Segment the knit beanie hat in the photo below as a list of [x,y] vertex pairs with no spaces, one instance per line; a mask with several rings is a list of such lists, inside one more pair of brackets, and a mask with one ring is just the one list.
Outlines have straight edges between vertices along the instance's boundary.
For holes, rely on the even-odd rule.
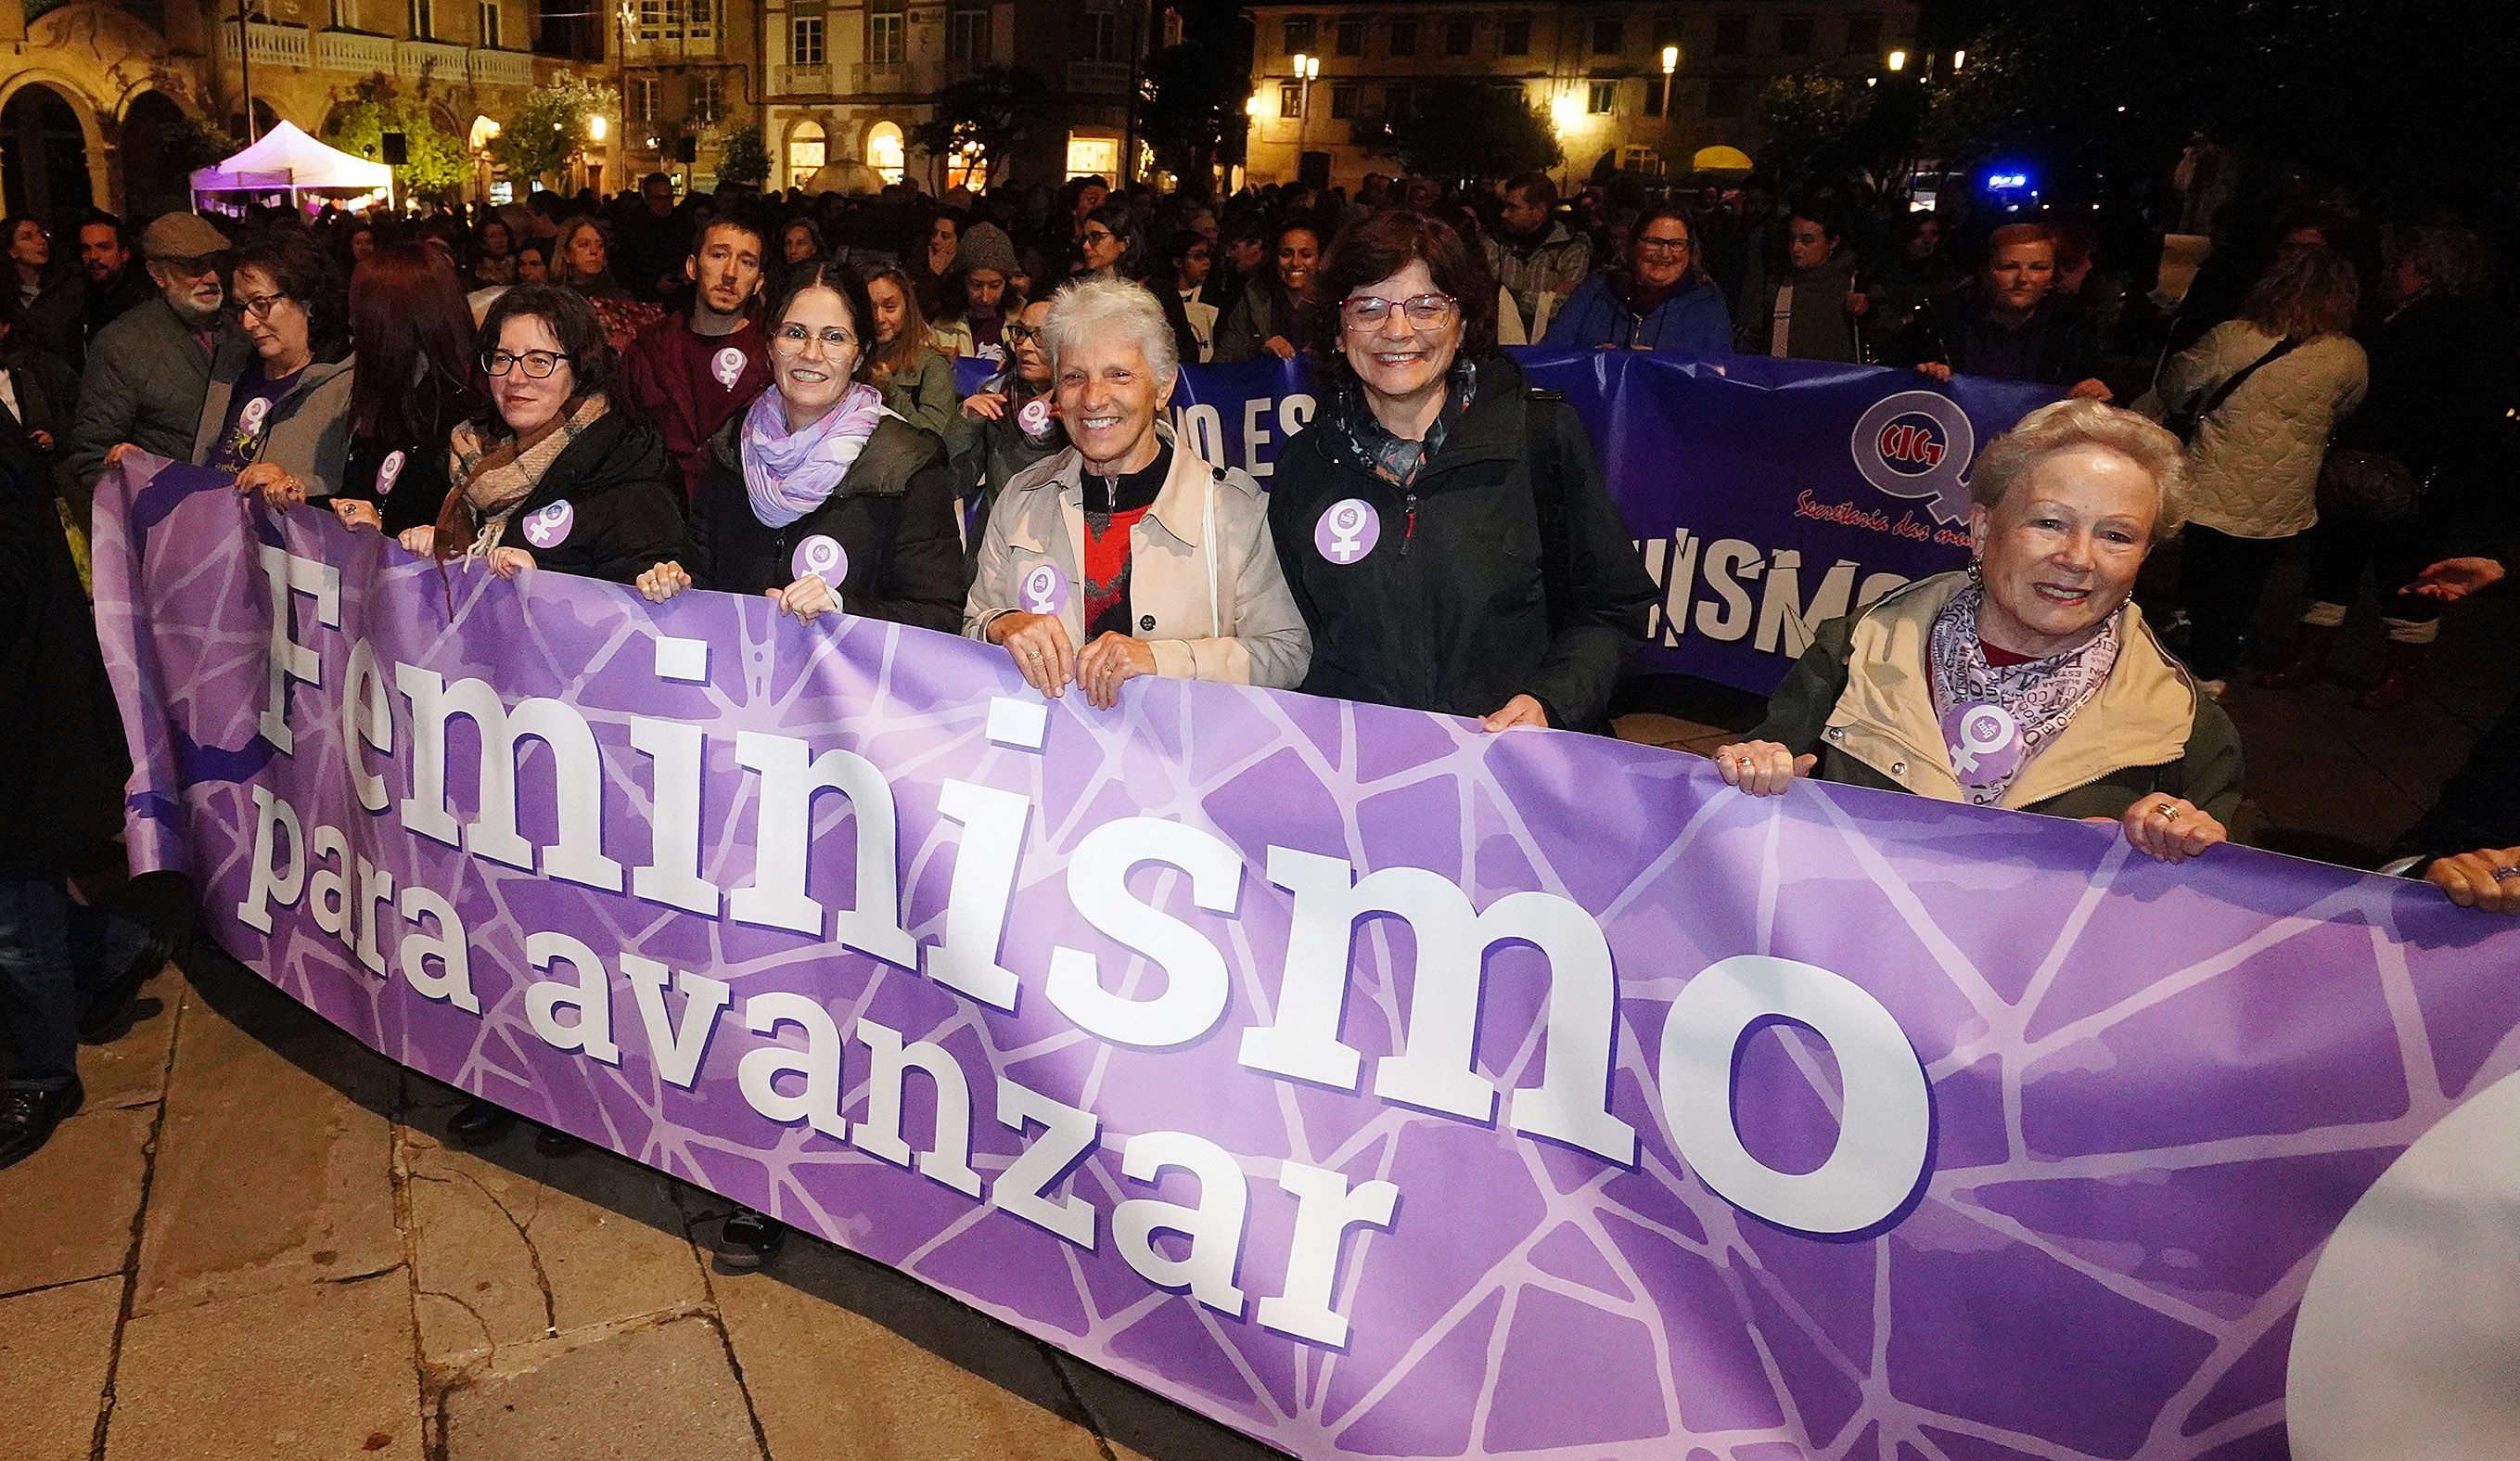
[[1011,275],[1018,271],[1015,254],[1008,234],[993,224],[979,223],[962,234],[955,261],[956,266],[964,270],[987,270]]

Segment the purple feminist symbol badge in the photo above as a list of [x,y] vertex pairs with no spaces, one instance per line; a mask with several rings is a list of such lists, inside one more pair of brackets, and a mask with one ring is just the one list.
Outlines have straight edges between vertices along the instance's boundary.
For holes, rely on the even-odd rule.
[[1040,397],[1026,403],[1017,410],[1017,425],[1026,435],[1037,436],[1047,433],[1053,422],[1052,406],[1048,397]]
[[376,491],[380,497],[389,496],[407,461],[405,451],[398,449],[388,453],[379,465],[376,475]]
[[244,403],[239,415],[239,427],[241,434],[247,436],[252,436],[258,434],[271,409],[271,399],[261,396],[256,396]]
[[797,544],[791,556],[791,574],[797,578],[819,574],[829,585],[835,585],[845,577],[848,560],[844,549],[832,536],[817,534],[805,538]]
[[2008,709],[1990,702],[1978,701],[1956,706],[1942,717],[1942,728],[1955,778],[1967,787],[1986,787],[2003,783],[2019,768],[2025,753],[2019,721]]
[[1379,539],[1379,519],[1376,510],[1362,499],[1348,498],[1331,504],[1318,520],[1314,536],[1317,548],[1326,560],[1338,565],[1352,564],[1371,553]]
[[1062,612],[1067,599],[1068,585],[1062,571],[1057,565],[1042,563],[1036,565],[1025,573],[1018,583],[1017,594],[1022,611],[1035,615],[1056,616]]
[[744,354],[740,348],[731,345],[721,348],[715,355],[712,362],[712,372],[716,380],[729,390],[733,390],[743,372],[746,362]]
[[526,517],[522,524],[523,536],[537,549],[551,549],[567,539],[573,525],[573,509],[567,500],[562,498]]

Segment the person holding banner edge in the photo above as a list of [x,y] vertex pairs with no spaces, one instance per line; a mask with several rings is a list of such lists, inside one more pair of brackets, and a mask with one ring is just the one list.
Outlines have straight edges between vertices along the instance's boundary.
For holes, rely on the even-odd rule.
[[1029,686],[1054,699],[1073,682],[1099,709],[1113,708],[1125,680],[1147,674],[1290,689],[1304,678],[1311,639],[1282,575],[1259,484],[1244,472],[1212,466],[1159,425],[1178,371],[1173,332],[1159,301],[1145,287],[1102,278],[1070,285],[1053,297],[1044,331],[1060,417],[1074,445],[1027,469],[1009,483],[989,521],[963,618],[967,635],[1004,646]]
[[2130,596],[2144,558],[2181,525],[2186,481],[2185,452],[2174,435],[2140,416],[2092,401],[2068,400],[2037,409],[1984,450],[1970,483],[1971,568],[1927,577],[1821,627],[1747,739],[1716,751],[1725,781],[1754,795],[1778,796],[1802,777],[2118,825],[2136,848],[2164,862],[2181,862],[2221,843],[2241,796],[2243,765],[2239,737],[2226,713],[2158,644]]
[[1632,349],[1719,358],[1732,352],[1732,328],[1721,291],[1705,273],[1695,251],[1695,229],[1688,211],[1677,204],[1648,208],[1631,225],[1627,266],[1598,270],[1582,282],[1549,323],[1541,344],[1573,348]]
[[1519,366],[1494,348],[1498,291],[1483,260],[1448,223],[1403,209],[1378,214],[1344,234],[1320,277],[1320,298],[1332,301],[1318,333],[1336,332],[1336,346],[1323,355],[1331,379],[1319,415],[1286,443],[1274,468],[1268,512],[1282,563],[1315,646],[1306,693],[1479,717],[1490,731],[1523,725],[1600,730],[1624,666],[1642,644],[1655,588],[1600,476],[1585,426],[1559,395],[1529,389]]

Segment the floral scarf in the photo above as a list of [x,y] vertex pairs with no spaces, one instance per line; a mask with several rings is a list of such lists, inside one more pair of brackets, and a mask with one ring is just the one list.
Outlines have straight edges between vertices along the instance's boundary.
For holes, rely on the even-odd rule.
[[2120,614],[2111,615],[2086,643],[2053,656],[2017,664],[1993,667],[1987,660],[1978,627],[1984,589],[1973,582],[1956,595],[1934,619],[1929,644],[1933,698],[1956,778],[1970,805],[1996,805],[2029,762],[2055,739],[2108,677],[2121,648]]
[[1355,465],[1403,489],[1411,487],[1436,454],[1451,430],[1465,412],[1477,388],[1475,362],[1465,356],[1457,358],[1448,377],[1446,402],[1421,440],[1404,440],[1384,427],[1365,399],[1362,387],[1351,377],[1340,387],[1333,418],[1336,441]]
[[[482,557],[500,544],[506,525],[567,446],[609,410],[607,397],[599,391],[583,397],[554,428],[520,450],[516,436],[489,445],[470,421],[457,427],[451,435],[449,468],[450,489],[435,531],[441,557]],[[456,543],[466,544],[459,556],[453,549]]]
[[832,495],[866,446],[885,411],[879,389],[865,384],[852,385],[833,408],[799,431],[788,431],[782,392],[773,385],[754,400],[743,421],[742,460],[746,489],[754,515],[766,526],[783,529],[821,506]]

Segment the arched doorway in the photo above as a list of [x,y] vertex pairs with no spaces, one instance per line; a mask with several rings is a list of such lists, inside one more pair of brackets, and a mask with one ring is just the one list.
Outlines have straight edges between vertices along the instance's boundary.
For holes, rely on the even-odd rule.
[[0,111],[0,191],[9,215],[31,214],[58,224],[65,223],[94,201],[83,130],[68,101],[51,86],[34,82],[20,89]]
[[162,93],[152,90],[135,97],[122,119],[119,155],[124,167],[124,218],[136,227],[162,213],[187,209],[190,198],[186,159],[177,141],[186,123],[180,107]]
[[903,179],[905,160],[904,137],[900,125],[890,121],[879,121],[869,127],[866,137],[864,160],[880,175],[886,184],[898,182]]
[[786,147],[787,187],[793,189],[806,187],[808,181],[827,161],[827,137],[824,127],[817,121],[804,120],[795,123],[789,132]]

